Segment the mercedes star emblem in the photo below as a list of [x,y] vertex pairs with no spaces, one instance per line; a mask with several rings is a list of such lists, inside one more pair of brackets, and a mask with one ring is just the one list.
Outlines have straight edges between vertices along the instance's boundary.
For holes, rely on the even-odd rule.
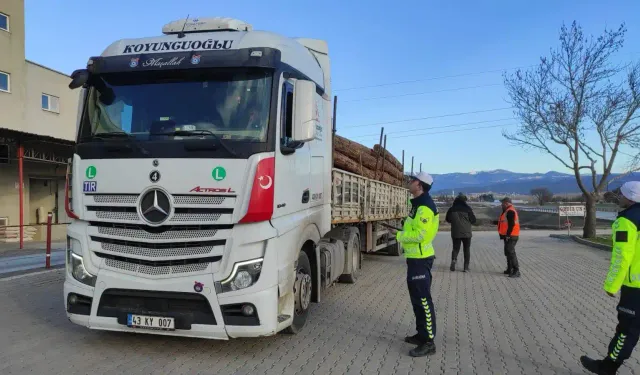
[[161,176],[159,171],[155,170],[149,174],[149,178],[151,182],[156,183],[159,181]]
[[168,218],[171,212],[171,205],[169,196],[163,191],[156,189],[152,189],[145,193],[140,201],[139,211],[143,219],[150,224],[155,225],[161,224],[163,222]]

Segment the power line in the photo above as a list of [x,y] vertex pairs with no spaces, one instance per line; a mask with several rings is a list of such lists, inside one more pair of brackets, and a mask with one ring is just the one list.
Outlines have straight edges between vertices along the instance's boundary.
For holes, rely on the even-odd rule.
[[[416,128],[407,130],[395,131],[389,132],[385,132],[385,134],[394,134],[411,132],[423,130],[439,129],[446,128],[461,126],[478,124],[495,122],[502,121],[510,120],[514,120],[511,116],[510,118],[506,118],[491,120],[472,122],[454,124],[442,126]],[[370,133],[372,134],[354,136],[351,138],[358,138],[374,136],[378,137],[380,133]]]
[[333,90],[338,92],[369,88],[381,87],[395,85],[410,83],[422,82],[436,80],[476,75],[499,72],[502,72],[508,70],[521,69],[533,67],[538,65],[529,65],[520,67],[506,68],[493,70],[474,72],[461,74],[442,76],[425,78],[423,79],[400,81],[393,82],[374,85],[351,87],[352,88],[339,89]]
[[[380,87],[396,85],[410,83],[423,82],[442,79],[455,78],[476,75],[508,71],[510,70],[531,68],[534,67],[539,66],[539,64],[533,64],[531,65],[516,67],[474,72],[459,74],[443,76],[430,77],[421,79],[401,81],[392,82],[373,85],[359,86],[341,89],[335,89],[334,92],[339,92],[355,90],[360,89]],[[628,56],[634,56],[640,53],[640,52],[636,52],[632,53],[629,53]]]
[[433,132],[414,134],[398,136],[390,137],[391,139],[398,138],[413,137],[425,135],[429,135],[447,133],[459,132],[475,130],[494,128],[501,127],[506,127],[518,125],[520,125],[516,123],[512,123],[510,124],[506,124],[494,125],[482,127],[478,127],[461,129],[449,130],[445,131]]
[[487,84],[483,85],[464,87],[449,89],[445,89],[441,90],[424,92],[403,94],[386,96],[365,98],[341,101],[341,103],[354,102],[373,100],[393,98],[422,95],[429,94],[446,92],[457,91],[480,88],[495,86],[502,86],[502,84]]
[[481,110],[475,111],[458,113],[433,116],[418,118],[414,118],[383,122],[365,124],[349,126],[345,126],[344,128],[351,128],[360,127],[381,125],[397,123],[406,122],[417,121],[431,119],[450,117],[472,114],[491,112],[504,110],[508,109],[512,109],[514,107],[505,107],[501,108],[497,108],[485,110]]

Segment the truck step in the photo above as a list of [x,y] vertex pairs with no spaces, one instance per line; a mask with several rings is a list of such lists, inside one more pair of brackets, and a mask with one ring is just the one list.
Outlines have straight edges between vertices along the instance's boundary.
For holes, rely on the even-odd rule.
[[281,323],[287,320],[292,316],[288,315],[278,315],[278,323]]

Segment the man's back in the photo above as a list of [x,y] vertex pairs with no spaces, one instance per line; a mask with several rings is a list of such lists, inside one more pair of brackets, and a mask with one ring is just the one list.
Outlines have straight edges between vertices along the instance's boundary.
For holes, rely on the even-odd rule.
[[476,218],[470,206],[464,202],[460,201],[455,201],[451,208],[447,212],[446,221],[451,224],[451,234],[452,238],[472,238],[472,225],[476,223]]

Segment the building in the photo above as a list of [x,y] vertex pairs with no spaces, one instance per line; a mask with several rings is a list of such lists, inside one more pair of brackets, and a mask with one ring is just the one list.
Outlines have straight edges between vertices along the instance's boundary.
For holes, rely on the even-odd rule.
[[[0,5],[0,242],[20,242],[18,226],[23,224],[32,226],[24,228],[24,240],[44,240],[45,229],[37,223],[46,223],[48,211],[53,213],[53,223],[69,222],[64,209],[65,172],[67,160],[72,156],[76,125],[79,91],[68,89],[69,76],[27,60],[25,56],[25,21],[24,0],[1,0]],[[53,228],[54,238],[64,238],[65,225],[57,225]]]

